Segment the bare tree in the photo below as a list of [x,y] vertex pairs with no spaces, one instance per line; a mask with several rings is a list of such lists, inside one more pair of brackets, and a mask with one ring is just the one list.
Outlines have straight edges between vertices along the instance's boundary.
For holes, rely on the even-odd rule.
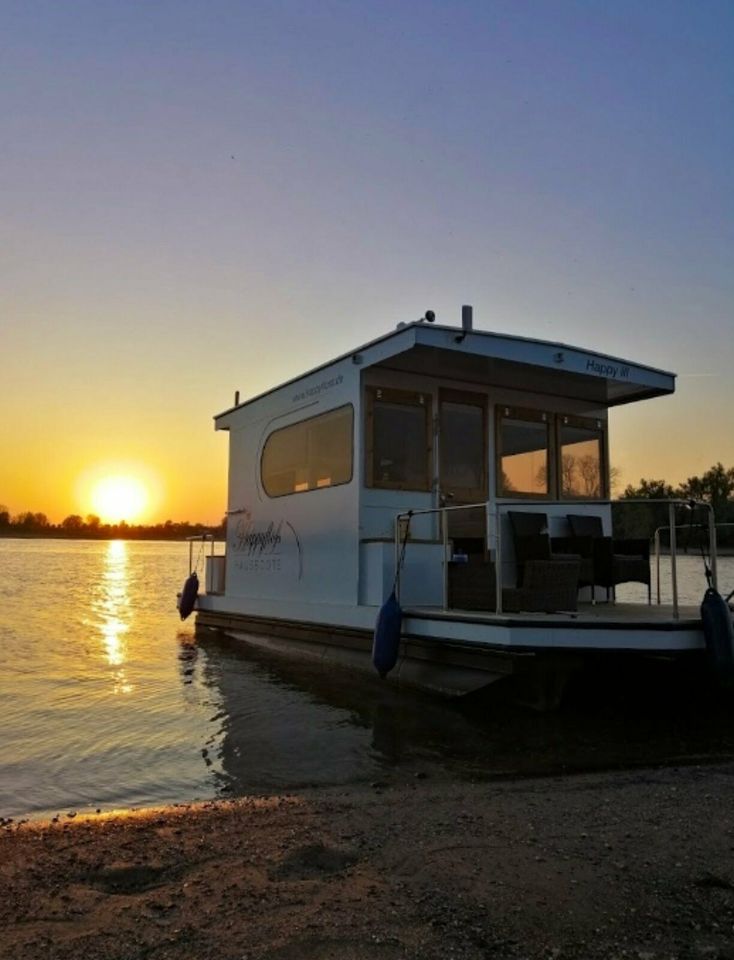
[[583,495],[587,497],[598,497],[600,494],[600,466],[598,458],[592,455],[586,455],[578,459],[578,466],[579,472],[583,486]]

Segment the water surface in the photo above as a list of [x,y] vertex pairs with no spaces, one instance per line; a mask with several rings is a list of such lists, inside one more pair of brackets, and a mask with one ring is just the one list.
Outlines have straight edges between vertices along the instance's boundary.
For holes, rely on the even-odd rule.
[[[43,816],[72,810],[109,809],[251,793],[292,790],[308,785],[377,781],[395,775],[409,777],[437,768],[459,776],[484,777],[583,769],[620,764],[687,761],[734,752],[727,703],[690,700],[685,692],[661,700],[654,691],[586,703],[581,696],[554,716],[537,716],[484,696],[457,705],[389,687],[375,679],[269,658],[233,641],[217,638],[195,642],[192,621],[180,623],[174,601],[187,572],[188,550],[184,543],[0,540],[0,729],[0,816]],[[690,557],[681,561],[681,602],[699,603],[704,585],[701,560]],[[734,559],[726,558],[719,563],[722,587],[734,588]]]

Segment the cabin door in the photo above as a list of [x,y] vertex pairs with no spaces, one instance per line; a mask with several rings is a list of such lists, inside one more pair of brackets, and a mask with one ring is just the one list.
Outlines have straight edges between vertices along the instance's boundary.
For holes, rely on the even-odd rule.
[[[487,397],[482,394],[444,390],[439,393],[438,431],[440,504],[444,506],[485,503],[488,496],[488,452]],[[458,548],[473,553],[485,550],[486,537],[485,533],[486,513],[484,509],[461,511],[449,511],[448,516],[448,534]]]

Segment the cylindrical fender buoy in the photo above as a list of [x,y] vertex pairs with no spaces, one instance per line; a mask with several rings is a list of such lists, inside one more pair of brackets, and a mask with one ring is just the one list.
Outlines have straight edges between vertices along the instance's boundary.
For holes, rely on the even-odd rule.
[[179,609],[181,620],[185,620],[191,613],[195,607],[199,586],[199,580],[195,571],[190,574],[185,582],[180,596]]
[[724,598],[714,588],[707,588],[701,606],[701,612],[706,648],[706,655],[710,670],[718,682],[728,686],[734,683],[734,627],[732,623],[732,614]]
[[373,642],[372,657],[373,664],[383,680],[394,667],[398,658],[402,621],[402,611],[394,590],[380,609],[376,623]]

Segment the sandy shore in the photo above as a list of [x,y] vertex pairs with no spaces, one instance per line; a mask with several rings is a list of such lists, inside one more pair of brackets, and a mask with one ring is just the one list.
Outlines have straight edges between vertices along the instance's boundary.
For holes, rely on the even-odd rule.
[[734,958],[734,764],[489,783],[456,783],[431,775],[354,787],[321,789],[295,795],[205,804],[119,816],[60,818],[57,823],[13,825],[0,831],[0,957],[10,960],[186,958],[226,960],[343,960],[485,958]]

